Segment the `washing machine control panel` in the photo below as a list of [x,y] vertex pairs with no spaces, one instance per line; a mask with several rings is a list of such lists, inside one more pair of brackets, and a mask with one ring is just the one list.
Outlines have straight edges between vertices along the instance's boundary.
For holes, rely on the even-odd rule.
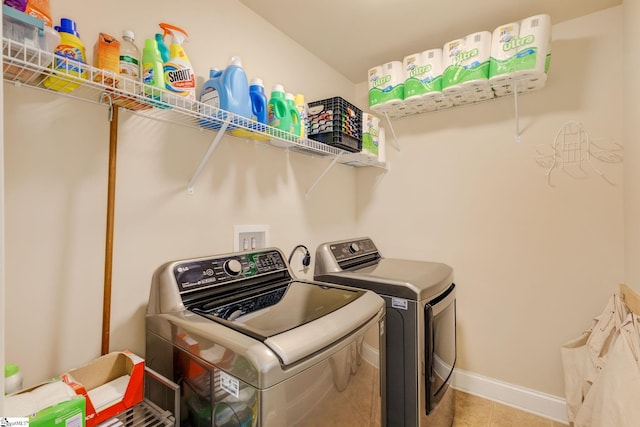
[[176,263],[173,269],[174,277],[179,288],[180,292],[188,292],[222,285],[233,281],[237,281],[280,271],[289,271],[281,253],[276,250],[266,250],[261,252],[236,254],[217,258],[201,259]]
[[366,255],[377,254],[378,251],[371,239],[367,238],[352,241],[348,241],[331,244],[330,249],[335,259],[339,262],[361,257]]

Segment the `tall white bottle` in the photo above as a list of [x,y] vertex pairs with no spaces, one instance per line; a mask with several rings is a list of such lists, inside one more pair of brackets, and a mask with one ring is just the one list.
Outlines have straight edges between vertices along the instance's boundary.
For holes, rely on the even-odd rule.
[[127,91],[134,91],[134,84],[126,80],[130,79],[139,82],[141,79],[141,56],[140,51],[135,44],[133,31],[129,30],[123,30],[123,40],[120,46],[119,70],[121,78],[121,87]]

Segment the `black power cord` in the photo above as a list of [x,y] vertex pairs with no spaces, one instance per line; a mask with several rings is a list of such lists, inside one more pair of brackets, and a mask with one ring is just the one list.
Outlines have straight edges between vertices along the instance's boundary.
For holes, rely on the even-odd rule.
[[290,266],[294,253],[299,249],[303,249],[305,250],[305,254],[303,258],[302,263],[304,267],[308,267],[309,266],[311,261],[311,257],[310,253],[308,249],[305,245],[300,244],[296,246],[295,246],[289,255],[288,262]]

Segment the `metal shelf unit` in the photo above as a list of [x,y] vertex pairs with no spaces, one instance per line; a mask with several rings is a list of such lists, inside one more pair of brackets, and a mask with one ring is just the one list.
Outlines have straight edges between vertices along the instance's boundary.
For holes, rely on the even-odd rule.
[[[19,86],[25,86],[50,92],[55,92],[48,88],[54,81],[57,94],[88,102],[115,105],[142,116],[158,121],[171,123],[213,132],[215,137],[188,185],[189,193],[193,192],[193,186],[204,165],[211,155],[222,137],[226,135],[259,141],[271,141],[271,145],[281,148],[303,153],[333,158],[333,162],[356,167],[370,166],[386,169],[387,165],[373,157],[363,153],[353,153],[310,139],[302,138],[298,136],[196,101],[172,94],[166,90],[148,86],[138,81],[87,65],[78,63],[14,40],[3,38],[3,80]],[[62,72],[59,65],[55,71],[51,65],[54,60],[63,63]]]
[[100,427],[172,427],[179,424],[175,421],[180,419],[180,386],[146,366],[145,367],[145,390],[147,381],[156,381],[163,385],[168,393],[173,395],[173,406],[168,409],[163,409],[146,396],[143,401],[131,408],[100,424]]

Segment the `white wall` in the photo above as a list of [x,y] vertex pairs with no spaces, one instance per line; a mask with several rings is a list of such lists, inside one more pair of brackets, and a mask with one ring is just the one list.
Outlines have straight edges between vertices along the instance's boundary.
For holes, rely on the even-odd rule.
[[[357,170],[357,220],[359,235],[371,235],[386,256],[439,261],[452,265],[458,289],[458,368],[471,372],[557,396],[564,396],[559,345],[588,328],[591,318],[599,313],[623,277],[623,165],[594,162],[616,186],[611,186],[590,169],[588,179],[576,179],[557,169],[551,175],[553,187],[548,186],[544,169],[535,163],[539,144],[548,152],[558,130],[569,120],[580,120],[592,137],[607,137],[622,142],[622,7],[618,7],[553,26],[552,61],[545,89],[519,98],[522,143],[514,143],[514,110],[512,97],[394,121],[402,151],[394,151],[387,131],[387,151],[391,166],[386,174],[370,169]],[[366,82],[357,86],[358,101],[366,103]]]
[[637,77],[637,71],[640,67],[640,46],[637,42],[640,38],[640,29],[637,24],[640,19],[640,0],[625,0],[623,4],[624,12],[624,71],[625,97],[623,101],[624,110],[625,156],[624,180],[625,184],[624,200],[625,226],[625,273],[624,278],[626,283],[640,293],[640,233],[640,167],[640,146],[638,142],[640,138],[640,122],[637,118],[640,114],[640,88],[640,82]]
[[[355,169],[339,165],[333,168],[307,200],[304,194],[329,163],[327,159],[286,152],[257,143],[225,137],[195,184],[195,194],[187,196],[187,183],[215,134],[148,120],[121,110],[118,148],[111,330],[111,350],[129,349],[144,356],[144,315],[152,272],[162,263],[180,258],[232,252],[234,224],[270,224],[270,243],[288,253],[298,242],[313,248],[322,241],[353,234],[355,227]],[[58,95],[5,84],[6,270],[6,360],[21,364],[27,386],[87,362],[100,354],[109,130],[106,107],[72,100]],[[52,2],[54,20],[69,16],[77,21],[79,31],[89,53],[100,31],[119,36],[124,28],[134,28],[139,45],[159,29],[157,22],[166,21],[185,27],[193,40],[185,46],[201,82],[211,66],[225,67],[231,55],[241,55],[248,77],[261,76],[267,88],[281,82],[288,91],[305,93],[307,101],[339,95],[349,98],[354,85],[234,0],[189,2],[189,7],[175,8],[175,2],[146,0],[126,3],[126,8],[108,3],[89,3],[78,0]]]

